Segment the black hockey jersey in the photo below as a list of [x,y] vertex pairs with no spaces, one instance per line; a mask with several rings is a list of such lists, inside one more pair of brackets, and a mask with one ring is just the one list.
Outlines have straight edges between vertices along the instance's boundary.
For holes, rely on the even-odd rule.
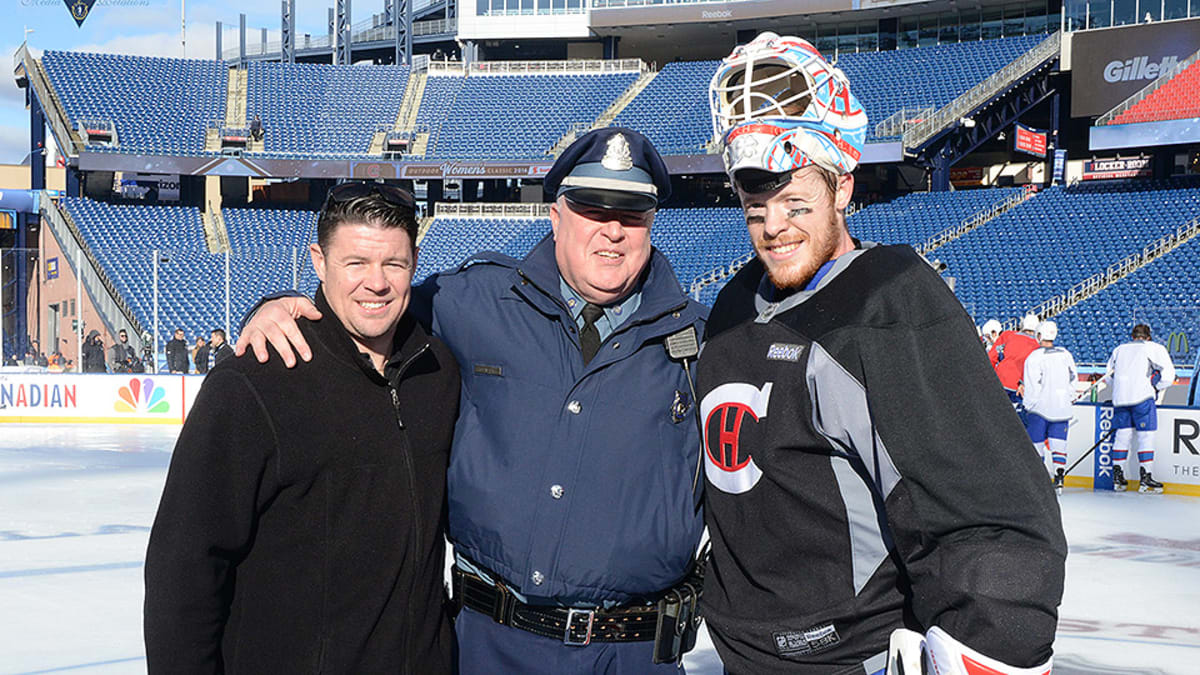
[[872,673],[884,667],[890,631],[903,627],[924,631],[936,625],[980,652],[1015,666],[1034,666],[1049,659],[1063,585],[1066,548],[1058,506],[1050,481],[981,348],[972,322],[939,276],[907,246],[876,246],[842,255],[815,290],[797,292],[777,302],[757,260],[748,265],[721,291],[711,314],[698,372],[704,429],[707,521],[714,549],[704,592],[704,609],[717,650],[731,673]]

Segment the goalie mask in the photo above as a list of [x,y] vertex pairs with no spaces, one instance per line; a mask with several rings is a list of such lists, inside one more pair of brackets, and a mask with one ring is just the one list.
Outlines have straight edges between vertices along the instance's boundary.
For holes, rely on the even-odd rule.
[[865,142],[867,115],[851,91],[845,74],[825,61],[814,47],[804,39],[765,32],[746,45],[739,46],[722,61],[710,84],[710,103],[715,135],[721,138],[726,172],[748,192],[763,192],[785,185],[794,170],[814,164],[839,175],[851,173],[856,167]]

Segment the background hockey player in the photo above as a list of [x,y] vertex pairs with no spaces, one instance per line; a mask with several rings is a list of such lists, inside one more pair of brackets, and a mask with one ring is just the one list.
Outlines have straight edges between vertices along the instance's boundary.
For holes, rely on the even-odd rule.
[[710,100],[728,171],[740,197],[756,257],[721,292],[710,316],[698,372],[704,429],[707,521],[714,549],[703,602],[711,634],[728,671],[738,673],[874,674],[886,670],[890,635],[904,636],[961,666],[963,656],[1001,673],[1048,672],[1067,551],[1054,492],[980,347],[975,327],[948,287],[923,259],[907,246],[880,246],[851,239],[845,217],[868,122],[845,77],[804,40],[765,33],[725,58],[711,82]]
[[1150,327],[1145,324],[1136,324],[1132,330],[1130,341],[1115,348],[1108,362],[1103,382],[1112,383],[1113,425],[1116,430],[1112,453],[1114,490],[1123,491],[1127,489],[1124,466],[1136,440],[1140,479],[1139,492],[1162,493],[1162,484],[1153,478],[1154,438],[1157,427],[1156,400],[1160,393],[1173,384],[1176,376],[1172,361],[1165,347],[1152,341]]
[[990,351],[1002,331],[1002,326],[998,320],[994,319],[990,319],[983,324],[981,331],[981,337],[984,343],[986,349]]
[[1028,355],[1039,346],[1036,336],[1039,321],[1036,315],[1026,314],[1022,319],[1020,332],[1002,331],[994,341],[988,352],[993,367],[1021,420],[1025,423],[1026,409],[1022,402],[1022,385],[1021,380],[1024,370],[1024,362]]
[[1047,320],[1040,324],[1037,331],[1040,347],[1032,352],[1025,360],[1023,380],[1023,402],[1027,412],[1026,427],[1039,457],[1044,460],[1044,447],[1049,444],[1054,468],[1054,486],[1060,492],[1063,486],[1067,454],[1067,439],[1069,423],[1073,415],[1073,404],[1076,394],[1074,383],[1077,379],[1077,367],[1069,350],[1054,345],[1058,331],[1056,322]]

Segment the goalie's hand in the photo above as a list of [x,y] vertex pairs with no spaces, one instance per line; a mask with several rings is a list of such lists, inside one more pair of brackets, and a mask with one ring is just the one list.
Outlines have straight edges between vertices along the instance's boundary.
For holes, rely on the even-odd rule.
[[307,297],[284,297],[267,301],[256,311],[243,329],[235,348],[235,355],[240,356],[251,347],[258,361],[264,363],[268,361],[269,355],[266,345],[270,344],[280,356],[288,368],[296,366],[296,353],[305,361],[311,361],[312,351],[298,328],[297,317],[319,320],[323,315]]

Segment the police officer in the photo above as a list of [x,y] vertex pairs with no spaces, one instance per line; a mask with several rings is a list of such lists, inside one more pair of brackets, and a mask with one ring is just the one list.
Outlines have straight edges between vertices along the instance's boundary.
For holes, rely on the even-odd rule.
[[[669,337],[701,332],[707,309],[685,297],[666,258],[650,245],[650,233],[657,206],[670,195],[669,173],[649,140],[632,130],[611,127],[584,134],[559,157],[545,179],[553,230],[522,261],[494,253],[480,253],[457,268],[431,277],[417,289],[414,311],[426,310],[433,333],[448,344],[461,365],[463,392],[448,478],[450,536],[455,549],[454,594],[463,608],[456,625],[462,673],[638,673],[676,670],[674,663],[652,664],[661,597],[687,596],[695,585],[686,583],[703,525],[694,481],[699,449],[689,376],[663,345]],[[268,340],[290,365],[293,345],[304,359],[311,352],[296,335],[292,315],[315,316],[307,299],[287,298],[269,301],[245,328],[238,352],[251,345],[263,361]]]

